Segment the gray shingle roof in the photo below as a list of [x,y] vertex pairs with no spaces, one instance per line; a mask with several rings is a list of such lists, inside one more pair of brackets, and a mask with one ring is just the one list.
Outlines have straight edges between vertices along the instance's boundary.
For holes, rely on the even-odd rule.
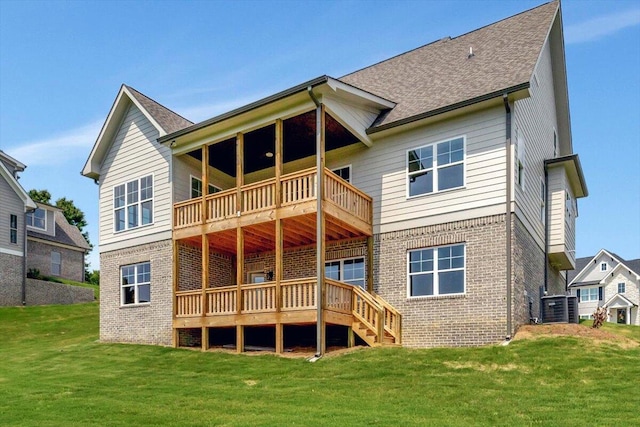
[[79,229],[69,223],[61,212],[58,211],[54,212],[55,222],[55,236],[53,236],[35,231],[30,229],[26,231],[28,235],[37,238],[53,242],[77,247],[88,251],[90,248]]
[[133,95],[136,99],[164,130],[168,134],[169,134],[187,127],[194,123],[167,108],[129,86],[125,85],[125,86]]
[[[386,125],[509,88],[529,83],[543,45],[548,35],[559,5],[554,1],[463,35],[434,42],[342,77],[342,81],[397,103],[395,108],[376,122],[373,128]],[[473,48],[473,56],[469,58],[469,48]]]
[[[590,257],[576,258],[576,269],[567,271],[568,277],[568,282],[571,283],[580,272],[592,261],[595,255]],[[613,253],[614,252],[607,251],[612,255],[616,257],[620,262],[637,274],[640,275],[640,259],[631,260],[627,260]],[[582,282],[582,284],[592,284],[600,281],[596,281],[594,282]]]

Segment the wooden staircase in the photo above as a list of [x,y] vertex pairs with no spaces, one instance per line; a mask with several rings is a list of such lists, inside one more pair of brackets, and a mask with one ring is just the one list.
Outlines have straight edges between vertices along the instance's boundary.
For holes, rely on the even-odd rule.
[[354,298],[353,309],[354,321],[352,325],[353,332],[357,335],[371,347],[401,345],[401,316],[399,312],[387,302],[377,294],[371,294],[358,287],[353,287]]

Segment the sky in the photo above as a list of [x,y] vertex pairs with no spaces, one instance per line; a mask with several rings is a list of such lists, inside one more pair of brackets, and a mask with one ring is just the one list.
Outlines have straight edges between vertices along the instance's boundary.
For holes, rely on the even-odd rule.
[[[58,1],[0,0],[0,149],[28,165],[19,182],[27,189],[49,189],[54,199],[67,197],[86,213],[90,238],[96,247],[90,256],[91,268],[98,269],[98,187],[80,173],[122,83],[131,86],[196,123],[322,75],[337,77],[447,36],[454,37],[531,8],[544,1],[284,1]],[[640,258],[640,1],[564,0],[562,4],[574,152],[580,156],[590,195],[579,201],[576,256],[593,256],[603,247],[627,259]]]

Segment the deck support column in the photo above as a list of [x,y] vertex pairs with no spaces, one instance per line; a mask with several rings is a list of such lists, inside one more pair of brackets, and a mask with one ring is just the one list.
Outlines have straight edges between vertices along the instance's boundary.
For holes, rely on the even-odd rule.
[[[202,283],[201,306],[201,315],[203,323],[208,310],[207,303],[207,298],[206,291],[209,286],[209,240],[207,235],[203,234],[201,238],[201,248],[202,256],[201,262],[202,274]],[[203,326],[201,334],[201,345],[203,352],[209,348],[208,337],[206,340],[205,337],[207,328]]]
[[205,224],[207,219],[207,208],[206,197],[208,193],[208,169],[209,147],[205,143],[202,147],[201,178],[201,195],[202,199],[201,216],[202,224]]
[[[242,314],[242,284],[244,281],[244,231],[242,227],[238,225],[236,236],[236,281],[237,285],[236,308],[238,314]],[[242,210],[242,187],[244,183],[244,138],[242,133],[238,133],[236,139],[236,187],[237,191],[236,198],[236,212],[239,217]],[[244,325],[236,325],[236,348],[238,353],[244,352]]]
[[317,103],[316,114],[316,166],[317,170],[316,193],[317,204],[316,215],[316,264],[317,284],[316,295],[317,317],[317,355],[319,356],[325,353],[325,324],[323,316],[324,301],[325,255],[325,229],[324,198],[324,178],[325,156],[325,112],[324,105]]
[[[275,291],[276,305],[276,313],[280,313],[282,304],[281,285],[283,278],[283,234],[282,221],[280,218],[280,209],[282,200],[281,189],[281,181],[283,158],[283,125],[281,119],[277,119],[275,123],[275,199],[276,214],[275,227],[275,277],[276,287]],[[275,325],[275,350],[278,355],[283,352],[283,324],[278,320]],[[279,315],[276,319],[280,319]]]
[[[177,314],[177,299],[176,295],[179,289],[179,250],[178,243],[175,239],[172,242],[172,254],[173,259],[172,268],[173,293],[172,304],[173,318],[175,321]],[[172,336],[172,346],[176,349],[179,345],[179,336],[178,338],[179,330],[174,326]]]
[[366,270],[366,286],[369,293],[373,293],[373,262],[374,258],[373,254],[374,246],[373,236],[367,236],[367,247]]

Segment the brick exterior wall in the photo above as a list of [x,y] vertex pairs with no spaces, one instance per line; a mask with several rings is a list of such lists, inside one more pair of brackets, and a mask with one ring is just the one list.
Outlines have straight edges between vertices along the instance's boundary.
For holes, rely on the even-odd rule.
[[22,297],[23,257],[15,255],[0,253],[0,306],[13,306],[22,305]]
[[58,277],[72,280],[82,282],[84,281],[84,253],[57,246],[50,245],[43,242],[27,239],[27,269],[38,269],[43,276],[53,276],[51,269],[51,252],[59,252],[61,256],[61,273]]
[[[408,347],[465,346],[480,345],[500,341],[506,336],[506,294],[505,215],[487,217],[379,234],[374,237],[374,290],[402,313],[402,343]],[[407,256],[408,250],[453,244],[466,243],[466,286],[465,295],[407,298]]]
[[[101,275],[100,298],[100,340],[106,342],[123,342],[171,345],[172,339],[172,264],[173,260],[172,245],[172,239],[152,243],[104,253],[100,254]],[[141,262],[150,262],[151,270],[151,303],[135,306],[121,306],[120,275],[120,267]]]

